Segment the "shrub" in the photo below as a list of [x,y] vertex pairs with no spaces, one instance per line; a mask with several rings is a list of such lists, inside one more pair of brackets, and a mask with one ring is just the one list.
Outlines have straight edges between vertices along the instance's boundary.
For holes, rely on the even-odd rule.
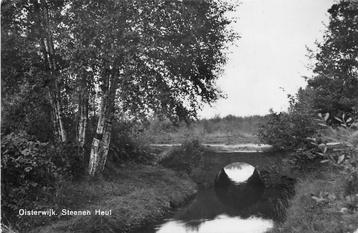
[[1,147],[2,153],[1,165],[2,185],[2,219],[17,223],[18,226],[25,226],[29,224],[17,216],[19,208],[26,209],[34,209],[44,203],[50,203],[53,198],[53,194],[55,191],[55,184],[61,175],[61,171],[56,166],[51,157],[47,152],[48,144],[39,142],[25,133],[21,132],[16,134],[12,133],[2,137]]
[[2,219],[19,229],[23,228],[27,228],[42,222],[41,218],[21,218],[18,214],[19,209],[43,209],[47,206],[52,208],[56,207],[56,194],[58,187],[63,181],[79,177],[85,172],[83,160],[78,152],[78,148],[75,143],[57,144],[43,143],[38,141],[35,137],[31,136],[24,132],[18,132],[2,136],[1,146],[2,156],[1,164],[2,186]]
[[[324,159],[323,162],[328,162],[337,167],[339,167],[342,169],[342,173],[345,175],[345,179],[343,187],[344,189],[344,194],[350,196],[355,196],[358,192],[358,122],[351,118],[348,122],[345,120],[345,114],[343,114],[341,118],[339,117],[335,117],[336,120],[342,124],[338,127],[334,128],[332,126],[328,126],[322,118],[320,123],[323,128],[320,133],[323,142],[320,146],[322,151],[322,155]],[[333,142],[338,143],[338,147],[331,149],[328,145],[329,142]],[[352,201],[354,202],[358,202],[358,198],[356,198]],[[356,203],[354,208],[358,208],[358,204],[357,206]]]
[[301,148],[305,148],[310,146],[310,142],[307,138],[312,136],[314,134],[317,127],[311,118],[307,115],[296,112],[284,113],[286,112],[276,113],[272,111],[266,117],[266,122],[259,128],[258,136],[261,142],[272,145],[274,149],[279,150],[293,150]]
[[160,162],[163,166],[174,169],[174,170],[186,172],[190,174],[195,167],[199,166],[203,158],[202,157],[204,150],[203,146],[200,144],[199,140],[193,139],[195,140],[185,141],[180,147],[172,149]]
[[136,124],[132,122],[120,121],[122,122],[115,122],[113,128],[111,142],[109,152],[109,160],[116,163],[120,163],[126,161],[142,162],[146,162],[152,159],[152,155],[148,152],[147,143],[140,135],[140,130]]
[[63,178],[70,179],[77,179],[81,177],[85,174],[86,170],[85,169],[87,164],[85,160],[82,156],[83,156],[77,143],[69,141],[63,144],[54,144],[56,145],[49,144],[47,151],[47,153],[51,160],[55,165],[57,169],[61,174]]

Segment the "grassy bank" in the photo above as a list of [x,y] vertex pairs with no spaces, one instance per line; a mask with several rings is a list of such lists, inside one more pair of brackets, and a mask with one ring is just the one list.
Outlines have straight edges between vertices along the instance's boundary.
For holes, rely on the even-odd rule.
[[[62,203],[57,212],[60,213],[61,209],[78,210],[90,210],[93,214],[89,216],[56,216],[59,220],[49,225],[39,227],[31,232],[87,232],[128,232],[137,229],[149,222],[154,221],[161,217],[174,207],[181,205],[189,198],[195,194],[197,190],[196,184],[187,176],[183,174],[179,175],[174,171],[157,166],[132,164],[133,165],[126,165],[113,171],[104,178],[93,181],[83,181],[76,183],[70,183],[64,184],[59,195],[62,199]],[[102,216],[94,215],[94,209],[111,210],[111,216]]]
[[355,195],[350,196],[345,193],[346,177],[336,169],[331,168],[313,172],[300,179],[296,187],[296,194],[291,201],[289,209],[287,211],[287,220],[281,225],[276,227],[271,233],[352,233],[358,228],[358,197]]

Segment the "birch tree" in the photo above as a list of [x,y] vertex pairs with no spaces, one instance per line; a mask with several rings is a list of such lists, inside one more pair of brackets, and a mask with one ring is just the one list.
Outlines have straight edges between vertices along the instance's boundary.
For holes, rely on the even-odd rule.
[[[12,37],[16,38],[16,50],[10,48],[6,52],[11,59],[11,51],[16,52],[18,57],[25,55],[26,71],[22,70],[21,65],[15,62],[10,64],[7,76],[15,77],[11,69],[15,68],[27,80],[20,88],[28,90],[27,81],[35,82],[34,87],[46,91],[47,101],[51,107],[53,128],[58,142],[77,140],[82,156],[87,141],[92,140],[90,151],[89,173],[93,176],[101,173],[105,167],[110,144],[112,124],[116,113],[140,119],[145,118],[154,114],[167,117],[173,121],[187,120],[196,117],[198,109],[205,103],[210,104],[222,95],[214,83],[220,75],[222,67],[226,60],[225,53],[226,45],[237,37],[227,26],[233,21],[225,15],[234,8],[225,2],[210,0],[108,0],[104,1],[88,0],[75,1],[71,0],[20,0],[3,4],[2,15],[9,24],[6,30],[5,40],[10,46]],[[89,99],[94,99],[101,104],[99,110],[93,112],[98,120],[95,134],[92,139],[85,134],[88,127],[89,108],[94,108],[93,104],[89,104]],[[22,52],[17,48],[25,48],[28,53]],[[13,82],[8,78],[5,86]]]
[[47,95],[52,111],[52,121],[55,134],[58,141],[64,143],[67,139],[67,135],[63,120],[61,97],[61,85],[63,62],[57,51],[58,40],[63,36],[61,28],[62,18],[61,13],[66,1],[55,1],[57,2],[42,0],[29,0],[25,1],[18,1],[8,2],[3,7],[2,12],[10,8],[12,15],[7,15],[13,18],[11,30],[5,33],[12,34],[17,30],[18,38],[26,42],[27,47],[25,48],[28,53],[26,59],[31,59],[29,66],[31,69],[27,72],[32,72],[32,80],[37,76],[42,78],[41,83],[47,90]]
[[129,115],[137,117],[145,117],[154,113],[168,117],[174,121],[189,119],[195,116],[202,103],[211,103],[221,95],[215,85],[215,80],[219,77],[222,65],[226,62],[224,50],[228,42],[233,40],[235,36],[227,27],[231,21],[224,14],[232,9],[233,7],[213,1],[139,1],[132,0],[122,1],[111,0],[103,2],[91,1],[83,1],[79,3],[74,3],[72,10],[78,15],[85,14],[80,12],[89,11],[91,16],[86,23],[81,25],[83,33],[93,36],[88,46],[95,51],[92,59],[97,61],[97,74],[101,88],[101,108],[99,113],[96,134],[93,139],[90,153],[89,174],[93,176],[102,172],[105,166],[110,143],[112,124],[115,108]]

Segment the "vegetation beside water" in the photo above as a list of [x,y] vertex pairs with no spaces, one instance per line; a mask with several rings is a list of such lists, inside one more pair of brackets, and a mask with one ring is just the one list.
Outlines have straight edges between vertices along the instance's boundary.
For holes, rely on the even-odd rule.
[[320,171],[309,174],[299,180],[298,184],[296,184],[296,192],[295,196],[290,202],[290,206],[287,211],[286,216],[286,220],[283,224],[278,226],[271,233],[299,233],[303,232],[308,233],[344,233],[348,232],[353,233],[357,228],[358,211],[357,211],[356,207],[357,202],[354,196],[347,195],[344,190],[345,190],[346,180],[347,178],[345,174],[341,174],[335,169],[327,169],[325,170],[321,169]]
[[[182,203],[196,192],[197,186],[188,176],[204,186],[209,185],[208,177],[200,177],[202,165],[202,149],[198,141],[186,142],[189,138],[208,143],[252,143],[260,141],[274,146],[277,151],[290,151],[292,168],[299,170],[301,178],[287,213],[287,221],[274,230],[278,232],[345,232],[357,229],[358,195],[358,127],[357,123],[358,115],[358,6],[355,1],[341,0],[330,8],[330,21],[323,42],[318,44],[318,51],[310,51],[314,60],[313,77],[307,77],[308,86],[299,90],[295,96],[289,96],[290,106],[288,112],[277,113],[272,111],[266,117],[254,116],[245,118],[230,116],[198,121],[188,126],[179,120],[195,118],[201,100],[211,103],[221,95],[213,84],[226,60],[222,48],[236,37],[225,27],[231,22],[223,16],[231,7],[212,5],[213,1],[198,1],[201,5],[189,4],[183,7],[183,1],[163,9],[169,14],[179,13],[178,19],[190,19],[183,22],[184,33],[189,28],[196,28],[194,40],[182,36],[183,31],[167,37],[181,39],[166,40],[154,32],[165,26],[170,33],[170,22],[162,25],[160,20],[152,25],[156,30],[139,35],[137,30],[121,35],[115,34],[123,31],[119,24],[111,23],[106,31],[102,25],[123,20],[113,9],[116,1],[102,2],[87,0],[88,8],[75,1],[69,9],[63,1],[40,7],[36,1],[21,1],[2,5],[2,39],[2,138],[1,142],[2,202],[2,223],[15,230],[25,232],[40,225],[34,232],[54,232],[128,231],[161,216],[170,209]],[[19,208],[30,209],[43,209],[112,208],[114,216],[101,218],[67,217],[40,218],[17,215]],[[97,153],[90,153],[101,140],[102,161],[107,161],[104,171],[95,178],[86,176],[89,159]],[[159,162],[173,171],[154,163],[159,160],[147,148],[146,143],[185,143],[180,149],[160,158]],[[152,20],[152,9],[157,9],[155,2],[141,5],[139,0],[132,12],[142,12],[146,20]],[[190,51],[197,40],[208,41],[205,31],[210,31],[210,44],[188,54],[180,52],[178,42],[186,42],[183,51]],[[176,127],[169,122],[153,120],[146,129],[149,111],[180,125]],[[36,15],[45,9],[55,16],[50,23]],[[140,58],[135,57],[137,48],[156,51]],[[64,26],[57,34],[49,35],[51,23]],[[113,36],[129,36],[131,45],[113,40]],[[97,16],[81,21],[75,19],[80,15],[88,15],[88,11]],[[49,36],[59,45],[56,51],[45,51],[51,47]],[[151,69],[144,65],[160,58],[159,66]],[[153,48],[143,37],[156,41],[163,47]],[[205,22],[206,28],[197,25],[197,16]],[[129,25],[126,30],[141,28],[143,24]],[[104,43],[99,43],[92,35],[102,35]],[[113,89],[108,83],[116,83],[117,78],[122,84]],[[331,148],[328,142],[339,142],[339,147]],[[181,17],[190,12],[196,17]],[[107,111],[100,111],[99,101]],[[205,10],[214,14],[208,19]],[[185,7],[193,10],[180,12]],[[129,22],[137,23],[137,17]],[[186,107],[188,98],[192,104]],[[117,5],[117,10],[126,7]],[[40,42],[49,43],[45,47]],[[51,60],[49,68],[47,58]],[[52,101],[47,101],[50,94]]]
[[290,151],[292,168],[299,171],[300,176],[295,195],[288,208],[286,221],[271,232],[294,233],[322,233],[355,232],[358,228],[358,88],[358,26],[358,5],[356,1],[341,0],[333,5],[329,10],[330,20],[325,33],[323,42],[317,44],[318,50],[309,52],[314,61],[313,70],[314,75],[307,78],[308,86],[300,89],[297,94],[289,97],[290,107],[288,112],[277,113],[272,111],[267,117],[267,124],[262,126],[259,131],[259,137],[261,141],[273,145],[274,149]]
[[247,143],[258,143],[257,133],[260,126],[266,121],[264,116],[255,116],[241,117],[230,115],[224,117],[216,116],[209,119],[203,119],[187,124],[183,122],[181,124],[174,126],[170,121],[161,121],[157,119],[153,119],[150,124],[148,129],[144,133],[150,135],[149,140],[152,143],[183,143],[189,139],[198,140],[202,143],[234,144]]
[[[127,201],[127,209],[115,209],[121,211],[117,224],[138,224],[137,219],[127,216],[133,214],[140,219],[146,219],[138,212],[149,213],[155,210],[169,208],[168,202],[162,203],[157,199],[174,201],[183,199],[186,192],[179,194],[179,189],[186,190],[188,178],[154,165],[146,174],[156,176],[158,184],[144,178],[152,187],[142,184],[140,166],[132,171],[126,170],[129,162],[140,164],[154,163],[153,154],[147,150],[145,141],[140,135],[147,121],[155,116],[168,119],[172,122],[189,121],[196,118],[200,106],[214,102],[223,95],[215,85],[225,63],[228,45],[237,40],[239,35],[229,28],[234,19],[227,13],[235,11],[237,5],[219,1],[170,1],[110,0],[106,1],[88,0],[79,1],[71,0],[19,0],[21,1],[1,1],[1,176],[2,200],[1,223],[17,231],[28,232],[32,227],[58,220],[52,218],[44,219],[18,215],[19,209],[42,210],[48,208],[61,208],[77,194],[77,190],[69,189],[67,193],[62,192],[63,185],[73,186],[77,185],[98,199],[98,205],[109,206],[106,199],[116,208]],[[101,178],[106,185],[109,181],[106,173],[121,170],[127,171],[124,177],[117,177],[120,183],[111,183],[100,190],[92,190],[94,180]],[[123,194],[132,181],[144,189],[139,192],[133,191],[127,196]],[[108,225],[102,222],[97,225],[90,224],[81,226],[89,232]],[[111,185],[118,186],[122,189],[108,196],[103,193],[111,190]],[[77,201],[87,206],[85,195]],[[144,190],[155,190],[147,195]],[[97,223],[103,219],[90,219]],[[74,202],[72,209],[78,206]]]
[[[76,182],[64,182],[58,192],[59,199],[58,213],[61,209],[76,210],[88,210],[92,211],[92,216],[71,216],[53,217],[57,221],[48,225],[34,229],[32,232],[84,232],[129,232],[138,229],[149,222],[158,220],[164,216],[172,209],[183,204],[197,192],[197,185],[187,176],[183,174],[179,175],[173,171],[162,167],[132,163],[127,163],[115,169],[110,169],[103,177],[96,180],[83,180]],[[111,210],[112,215],[108,216],[94,216],[94,209]],[[45,221],[48,217],[32,216],[33,221]]]

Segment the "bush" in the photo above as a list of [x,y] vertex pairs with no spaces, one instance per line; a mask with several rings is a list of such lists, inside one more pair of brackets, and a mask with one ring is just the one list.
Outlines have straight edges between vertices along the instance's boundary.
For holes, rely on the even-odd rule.
[[175,148],[170,151],[160,162],[163,166],[179,171],[183,171],[188,173],[189,174],[191,173],[194,168],[199,166],[203,158],[202,158],[204,150],[203,146],[200,144],[199,140],[193,139],[195,140],[185,141],[179,148]]
[[59,184],[67,179],[77,178],[83,174],[84,170],[84,164],[78,153],[78,147],[73,143],[69,143],[61,145],[55,145],[40,142],[35,138],[23,132],[13,133],[2,136],[1,144],[2,158],[1,162],[2,188],[1,199],[2,197],[2,218],[6,224],[15,225],[16,228],[26,228],[39,224],[42,218],[21,218],[18,214],[19,209],[33,209],[56,208],[56,194]]
[[152,159],[152,155],[148,152],[147,143],[144,139],[140,137],[140,130],[135,123],[122,121],[123,122],[115,122],[113,126],[112,135],[109,152],[109,160],[116,163],[121,163],[125,161],[146,162]]
[[84,158],[77,143],[73,142],[67,142],[63,144],[57,144],[53,145],[49,144],[48,148],[47,153],[51,160],[55,165],[57,169],[61,174],[63,178],[70,179],[78,179],[85,175],[87,162]]
[[314,121],[307,115],[296,112],[284,113],[286,112],[276,113],[272,111],[266,116],[266,120],[265,124],[261,125],[258,135],[261,142],[272,145],[274,149],[279,150],[294,150],[296,149],[310,147],[310,141],[308,138],[312,136],[315,132],[317,127]]
[[25,226],[31,223],[24,222],[17,215],[19,209],[35,209],[43,203],[50,203],[53,198],[53,194],[55,191],[55,184],[61,175],[60,171],[56,166],[47,152],[48,143],[42,143],[36,140],[25,133],[21,132],[16,134],[12,133],[3,137],[1,143],[2,157],[1,164],[2,168],[1,172],[2,178],[2,219],[17,223],[18,226]]
[[[356,208],[358,209],[358,199],[355,194],[358,194],[358,122],[351,118],[348,125],[343,114],[342,118],[336,117],[334,118],[342,124],[338,127],[333,128],[332,126],[328,126],[322,119],[321,124],[323,128],[321,130],[321,136],[323,143],[319,146],[321,146],[322,154],[325,160],[322,161],[327,162],[337,167],[341,168],[342,172],[345,176],[344,185],[344,195],[356,197],[352,200],[353,204],[353,209]],[[337,147],[332,149],[328,147],[327,143],[332,142],[339,143]]]

